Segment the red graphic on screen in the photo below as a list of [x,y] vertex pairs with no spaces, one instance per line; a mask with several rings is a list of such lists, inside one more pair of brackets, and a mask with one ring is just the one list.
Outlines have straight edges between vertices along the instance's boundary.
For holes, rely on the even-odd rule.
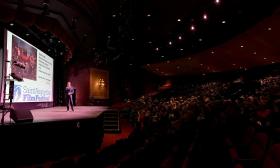
[[[13,35],[12,38],[12,73],[14,73],[23,78],[26,78],[32,80],[36,80],[37,78],[36,73],[37,75],[37,49],[30,45],[29,44]],[[24,66],[25,68],[24,69],[18,66],[15,65],[18,64],[19,64]]]

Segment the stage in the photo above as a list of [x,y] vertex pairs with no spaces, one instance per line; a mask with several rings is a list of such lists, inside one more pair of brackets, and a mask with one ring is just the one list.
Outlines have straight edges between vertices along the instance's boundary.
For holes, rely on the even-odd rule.
[[[56,159],[71,155],[75,155],[83,153],[93,153],[101,146],[104,134],[103,127],[103,112],[110,108],[109,107],[103,106],[74,106],[74,112],[71,111],[67,112],[65,106],[30,110],[33,117],[33,122],[14,123],[13,119],[10,121],[10,115],[8,112],[5,117],[5,124],[1,125],[0,128],[1,137],[0,142],[4,146],[1,146],[2,153],[0,153],[0,163],[4,165],[8,164],[8,167],[17,167],[17,165],[26,165],[33,164],[38,161]],[[16,112],[20,113],[21,111]]]
[[[50,122],[73,120],[90,119],[96,118],[100,115],[105,111],[109,109],[109,107],[105,106],[75,106],[74,108],[74,112],[71,111],[71,110],[67,112],[65,106],[56,106],[58,107],[46,108],[30,110],[32,114],[33,118],[33,123]],[[15,123],[14,122],[14,121],[10,119],[10,115],[8,112],[5,116],[5,121],[4,119],[5,124]]]

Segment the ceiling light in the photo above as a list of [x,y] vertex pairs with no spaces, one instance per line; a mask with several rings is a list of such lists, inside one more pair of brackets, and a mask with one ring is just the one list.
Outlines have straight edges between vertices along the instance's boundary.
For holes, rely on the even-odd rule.
[[205,76],[207,74],[204,73],[201,75]]
[[162,58],[166,57],[162,55],[161,58]]
[[225,24],[227,22],[224,20],[223,19],[222,24]]
[[168,41],[170,42],[167,44],[172,45],[172,41]]
[[131,63],[128,65],[132,66],[134,64]]
[[190,28],[192,32],[193,31],[195,30],[195,26],[193,25],[192,24]]
[[215,0],[215,3],[218,4],[220,3],[220,0]]
[[159,50],[158,46],[157,48],[155,48],[156,51],[160,51]]
[[28,36],[31,34],[27,33],[24,35]]
[[181,40],[182,40],[182,36],[178,36],[178,39]]
[[256,53],[258,52],[253,52],[254,55],[258,54]]
[[152,44],[152,41],[147,42],[150,44]]
[[265,57],[262,59],[267,60],[267,58]]
[[271,31],[273,29],[270,27],[269,26],[268,31]]
[[276,62],[272,61],[270,62],[273,64]]
[[13,26],[14,26],[14,23],[11,23],[8,25]]
[[181,22],[181,19],[177,19],[177,22]]
[[198,41],[201,42],[204,40],[201,38],[199,38]]
[[181,48],[180,47],[180,51],[183,51],[185,49]]
[[130,40],[134,41],[136,39],[133,38]]
[[243,48],[245,46],[242,45],[239,47]]
[[205,20],[209,19],[208,18],[207,14],[203,14],[203,19]]
[[114,14],[111,16],[114,18],[117,16]]
[[234,66],[236,66],[236,64],[231,64]]
[[147,14],[147,17],[151,17],[151,14]]
[[214,54],[216,52],[212,51],[211,50],[211,54]]

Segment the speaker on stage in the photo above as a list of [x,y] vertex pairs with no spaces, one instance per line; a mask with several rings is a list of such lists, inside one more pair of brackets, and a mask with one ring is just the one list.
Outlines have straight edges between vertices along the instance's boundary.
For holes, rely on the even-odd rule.
[[11,110],[10,113],[10,118],[16,123],[32,122],[33,122],[33,116],[31,112],[29,111],[31,110]]

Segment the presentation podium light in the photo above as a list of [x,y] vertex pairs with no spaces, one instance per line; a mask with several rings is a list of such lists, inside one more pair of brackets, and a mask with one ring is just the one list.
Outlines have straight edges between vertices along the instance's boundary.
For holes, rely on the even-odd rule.
[[14,73],[11,73],[11,77],[17,81],[21,81],[19,82],[23,81],[23,78]]

